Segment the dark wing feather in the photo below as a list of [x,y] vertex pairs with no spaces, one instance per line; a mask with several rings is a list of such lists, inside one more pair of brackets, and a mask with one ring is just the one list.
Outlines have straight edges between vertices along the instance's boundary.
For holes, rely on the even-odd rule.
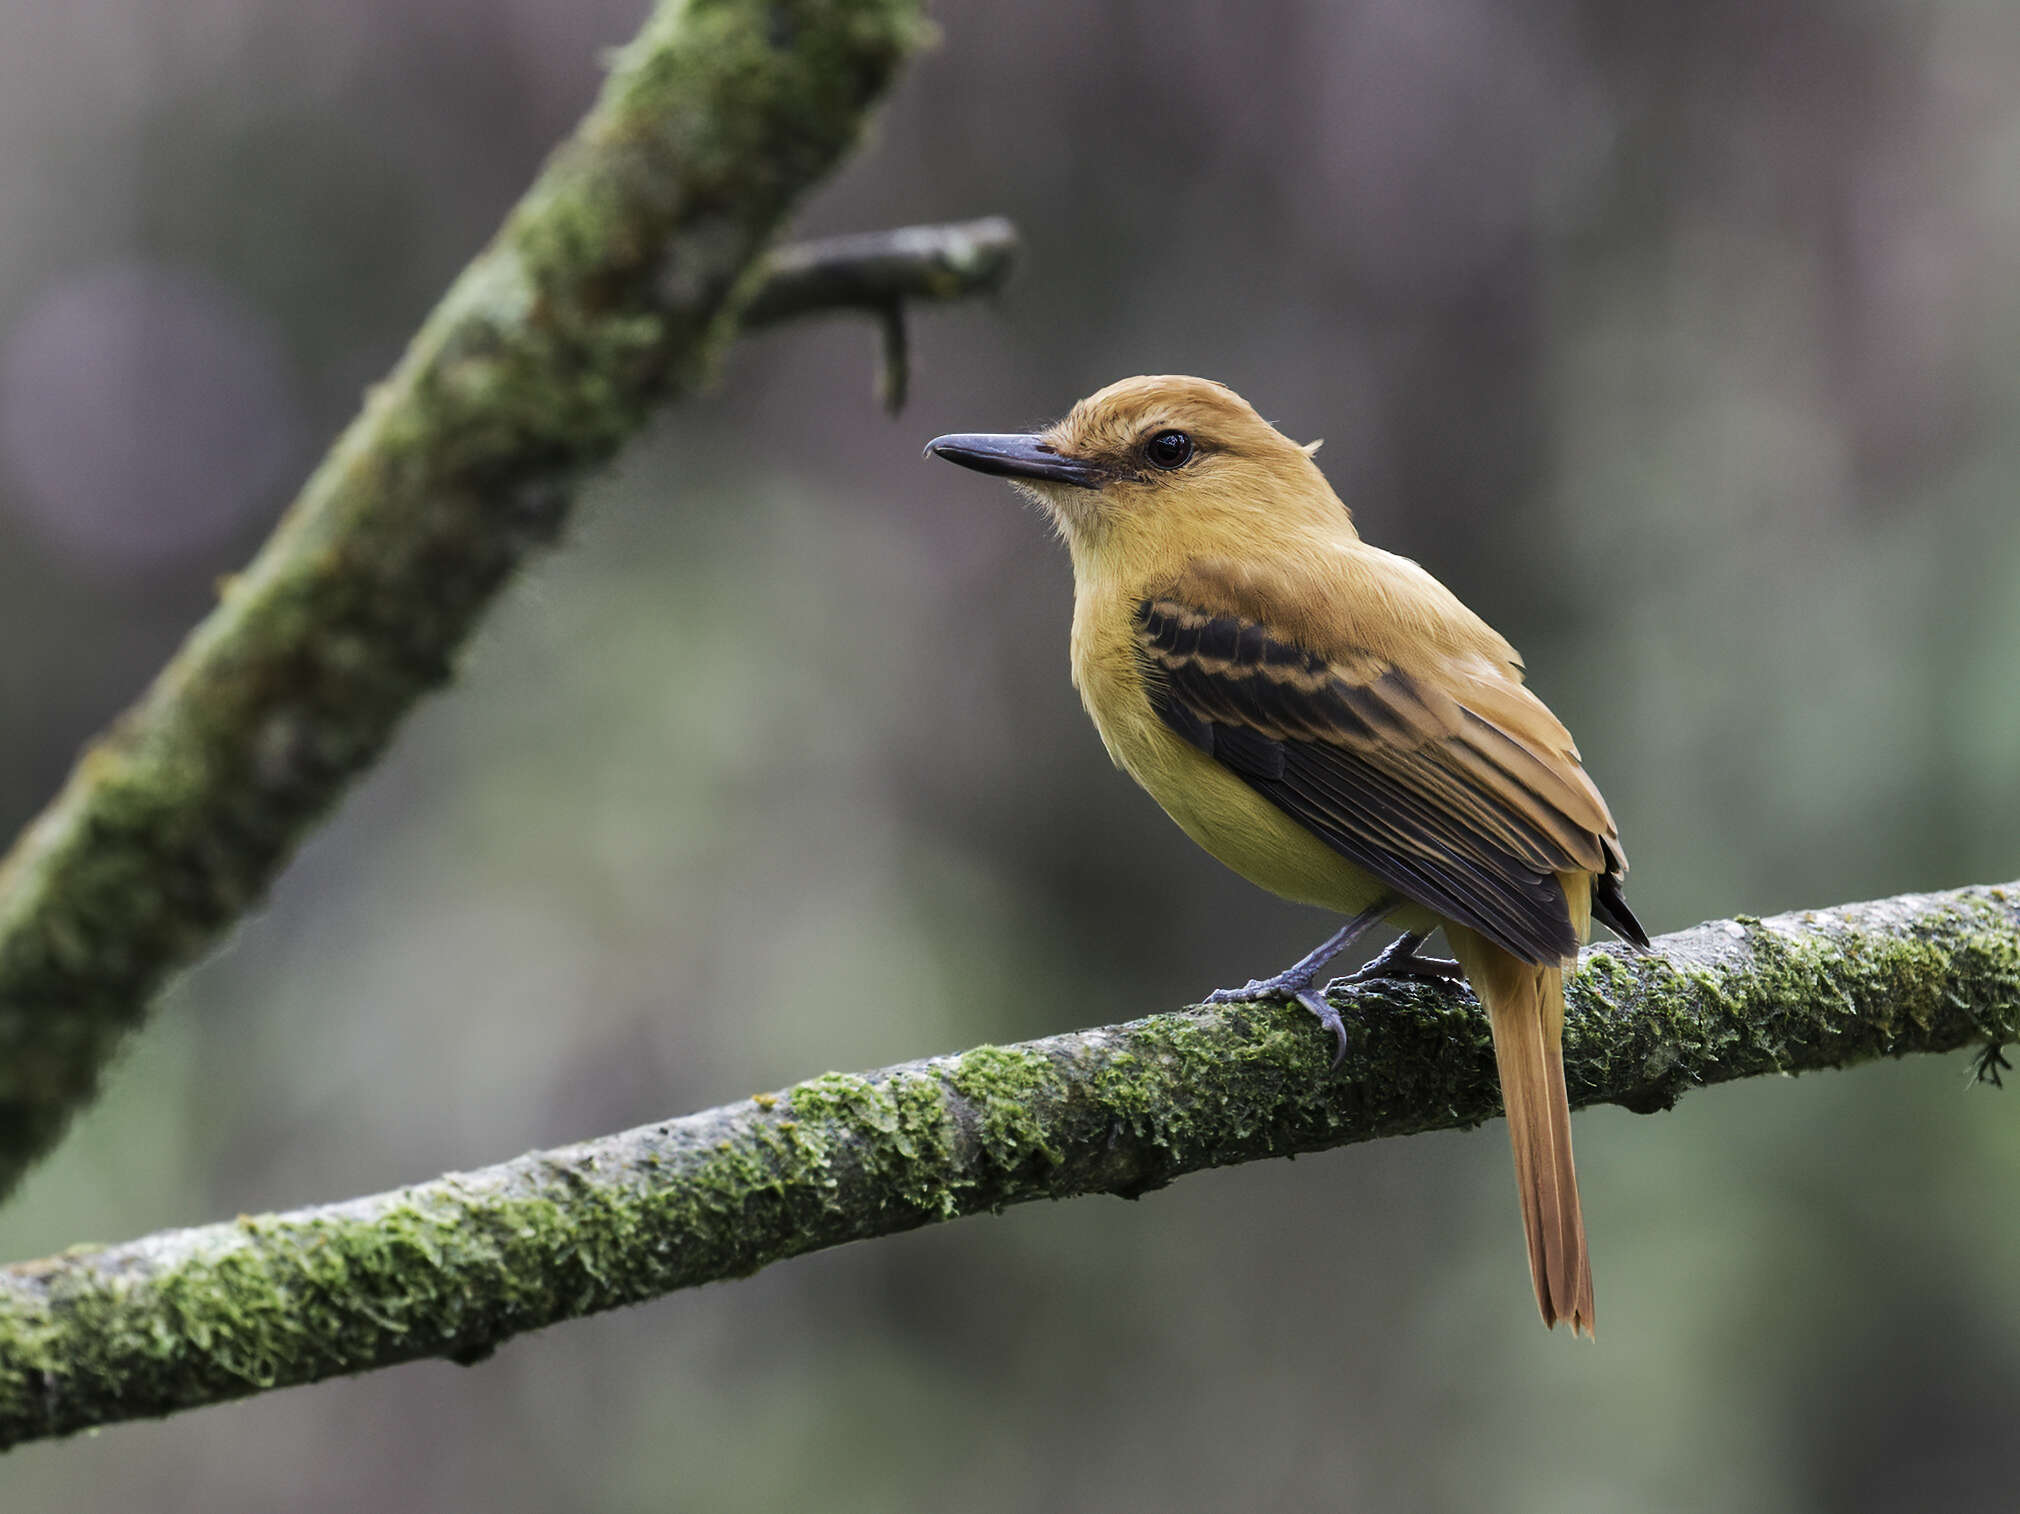
[[1595,875],[1594,909],[1630,940],[1646,941],[1619,893],[1623,865],[1605,806],[1577,766],[1568,738],[1535,698],[1498,672],[1463,671],[1435,683],[1368,654],[1320,654],[1276,635],[1256,620],[1160,598],[1144,600],[1136,613],[1140,648],[1153,707],[1172,730],[1219,761],[1335,850],[1414,902],[1471,928],[1527,961],[1552,962],[1575,953],[1579,940],[1557,873],[1581,870]]
[[1622,872],[1625,866],[1611,849],[1613,868],[1595,879],[1592,903],[1593,914],[1624,939],[1645,950],[1650,948],[1651,943],[1645,929],[1629,907],[1622,892]]

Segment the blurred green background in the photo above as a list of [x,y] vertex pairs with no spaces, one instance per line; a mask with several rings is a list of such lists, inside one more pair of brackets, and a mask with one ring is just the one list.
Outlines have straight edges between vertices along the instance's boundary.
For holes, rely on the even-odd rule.
[[[801,218],[810,233],[1006,212],[1027,237],[1022,273],[1001,305],[920,315],[914,405],[894,424],[869,399],[870,335],[850,322],[782,330],[738,347],[717,393],[674,411],[594,489],[566,548],[508,596],[464,666],[228,946],[179,985],[62,1149],[0,1214],[0,1257],[365,1192],[845,1069],[1133,1016],[1284,964],[1328,926],[1221,873],[1108,764],[1066,681],[1067,564],[1006,489],[918,459],[931,434],[1033,423],[1122,374],[1181,370],[1226,380],[1320,457],[1372,541],[1420,558],[1517,643],[1614,804],[1635,865],[1630,894],[1651,929],[2020,874],[2020,9],[1996,0],[1718,0],[1685,9],[1549,0],[1074,5],[944,6],[945,44],[910,73],[869,148]],[[1951,1059],[1710,1091],[1655,1119],[1604,1109],[1577,1120],[1604,1330],[1589,1348],[1536,1325],[1499,1125],[1200,1176],[1144,1200],[1036,1207],[844,1250],[514,1343],[474,1370],[431,1363],[9,1454],[0,1464],[6,1509],[514,1511],[2010,1509],[2020,1390],[2020,1143],[2013,1106]],[[0,0],[0,823],[23,822],[169,652],[595,89],[597,54],[636,26],[638,0]]]

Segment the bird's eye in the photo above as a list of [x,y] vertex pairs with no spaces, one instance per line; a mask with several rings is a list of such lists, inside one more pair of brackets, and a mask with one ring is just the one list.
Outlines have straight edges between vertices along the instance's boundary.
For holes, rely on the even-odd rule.
[[1158,469],[1171,470],[1184,466],[1193,457],[1194,447],[1192,440],[1184,431],[1166,430],[1154,435],[1145,446],[1145,456]]

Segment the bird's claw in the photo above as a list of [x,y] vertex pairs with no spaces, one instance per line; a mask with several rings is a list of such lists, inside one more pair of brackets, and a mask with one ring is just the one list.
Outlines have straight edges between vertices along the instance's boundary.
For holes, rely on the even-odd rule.
[[1201,1002],[1213,1005],[1261,1001],[1274,997],[1285,997],[1285,989],[1271,980],[1252,980],[1241,988],[1223,988],[1209,993]]
[[1305,982],[1298,982],[1281,975],[1276,978],[1251,981],[1240,988],[1226,988],[1209,993],[1202,1002],[1208,1004],[1251,1003],[1271,1000],[1297,1003],[1310,1012],[1333,1037],[1335,1045],[1332,1067],[1337,1068],[1345,1057],[1347,1046],[1347,1031],[1339,1011],[1328,1002],[1324,991]]
[[1332,980],[1327,985],[1328,991],[1386,981],[1465,982],[1463,965],[1452,959],[1420,957],[1414,952],[1418,942],[1405,935],[1392,943],[1368,963],[1354,972]]
[[1316,1017],[1322,1026],[1332,1034],[1335,1046],[1330,1066],[1336,1070],[1344,1060],[1347,1049],[1347,1032],[1341,1015],[1320,990],[1308,988],[1295,993],[1295,1000]]

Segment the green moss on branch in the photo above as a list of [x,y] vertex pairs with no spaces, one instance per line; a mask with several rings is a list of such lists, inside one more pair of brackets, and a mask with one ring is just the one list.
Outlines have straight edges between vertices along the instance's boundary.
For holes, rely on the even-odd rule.
[[[712,1280],[741,1276],[788,1256],[1024,1201],[1098,1192],[1135,1196],[1192,1171],[1392,1135],[1475,1124],[1500,1112],[1488,1028],[1475,1003],[1458,990],[1421,986],[1356,992],[1339,1000],[1352,1033],[1344,1062],[1330,1069],[1331,1042],[1302,1010],[1240,1005],[1195,1010],[857,1075],[828,1074],[780,1093],[346,1204],[171,1233],[107,1250],[74,1252],[0,1272],[0,1446],[431,1356],[475,1361],[513,1334]],[[1595,948],[1571,987],[1565,1047],[1573,1101],[1657,1110],[1694,1085],[2009,1042],[2020,1027],[2019,886],[1906,897],[1765,921],[1716,922],[1660,939],[1646,958]]]
[[[84,757],[64,790],[0,865],[0,1192],[6,1191],[95,1089],[99,1070],[167,975],[204,952],[253,902],[346,783],[375,760],[408,707],[449,677],[458,648],[511,573],[562,529],[577,482],[639,429],[653,403],[702,374],[734,325],[737,299],[818,308],[809,278],[845,279],[844,260],[790,255],[767,271],[760,255],[791,205],[855,143],[867,113],[928,32],[913,0],[664,0],[617,62],[596,106],[420,331],[403,360],[317,470],[271,540],[138,704]],[[992,231],[987,258],[964,271],[941,252],[910,271],[917,298],[994,287],[1008,250]],[[903,259],[882,255],[873,270],[891,288],[903,280]]]

